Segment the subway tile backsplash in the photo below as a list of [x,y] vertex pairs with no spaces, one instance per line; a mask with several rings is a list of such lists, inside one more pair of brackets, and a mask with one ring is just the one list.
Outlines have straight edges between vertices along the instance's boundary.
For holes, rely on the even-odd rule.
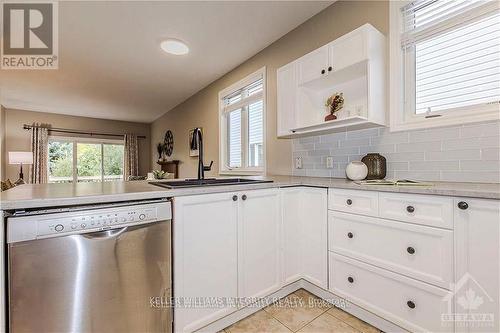
[[[293,158],[302,157],[303,169],[295,169],[292,160],[293,174],[299,176],[334,177],[345,177],[345,168],[349,162],[360,159],[369,152],[378,152],[387,158],[387,178],[424,180],[433,181],[488,182],[500,183],[500,152],[500,121],[493,122],[423,130],[391,133],[387,128],[377,128],[337,133],[293,139]],[[330,155],[335,160],[333,169],[326,168],[326,159]]]

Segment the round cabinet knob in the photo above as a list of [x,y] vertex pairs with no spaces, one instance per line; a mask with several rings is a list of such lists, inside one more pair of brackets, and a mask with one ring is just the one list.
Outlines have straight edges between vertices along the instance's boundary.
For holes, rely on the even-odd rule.
[[348,280],[349,283],[353,283],[354,282],[354,278],[349,276],[347,280]]
[[410,205],[409,207],[408,205],[406,209],[408,213],[412,213],[416,210],[415,209],[414,207]]
[[328,67],[328,71],[332,71],[334,69],[331,67],[332,66]]
[[413,309],[417,306],[416,305],[413,301],[408,301],[407,304],[408,307],[412,309]]
[[412,247],[408,247],[407,250],[408,253],[413,255],[414,253],[415,255],[415,249]]
[[246,200],[247,198],[248,197],[244,194],[243,196],[242,194],[242,200]]
[[144,220],[146,216],[145,214],[140,214],[139,217],[140,220]]
[[468,203],[463,201],[460,201],[457,205],[459,209],[464,210],[468,209]]
[[347,199],[346,201],[347,205],[352,205],[352,200],[351,199]]
[[321,74],[325,74],[326,71],[323,69],[321,72]]
[[60,232],[64,230],[64,226],[61,224],[57,224],[54,229],[56,230],[54,231]]
[[352,232],[348,232],[347,237],[348,235],[348,238],[352,239],[354,235],[353,234]]
[[237,195],[233,195],[232,198],[233,201],[237,201],[238,198]]

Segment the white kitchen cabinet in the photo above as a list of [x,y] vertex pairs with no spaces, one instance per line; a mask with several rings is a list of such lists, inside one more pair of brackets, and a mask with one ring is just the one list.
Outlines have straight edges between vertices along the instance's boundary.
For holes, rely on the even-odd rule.
[[258,190],[239,192],[240,199],[238,243],[238,279],[239,297],[261,297],[269,294],[281,287],[280,255],[281,251],[280,241],[281,215],[279,189],[267,189],[265,190]]
[[328,70],[329,62],[329,49],[328,44],[309,53],[302,57],[297,61],[298,73],[298,85],[318,78],[326,74]]
[[296,76],[297,66],[295,62],[289,64],[278,69],[277,74],[277,124],[278,122],[277,135],[281,136],[289,134],[289,129],[294,126],[295,120],[296,96],[297,83]]
[[328,261],[327,252],[327,190],[322,188],[304,187],[282,188],[284,251],[284,262],[285,282],[288,283],[303,278],[314,284],[325,289],[327,288]]
[[[223,193],[181,197],[174,198],[173,241],[174,265],[174,296],[178,299],[187,302],[206,297],[227,297],[234,298],[238,296],[237,243],[238,200],[233,201],[234,193]],[[234,307],[190,307],[176,306],[174,316],[175,332],[191,332],[236,310]]]
[[[278,101],[282,100],[282,107],[278,106],[278,127],[277,132],[279,137],[287,138],[314,133],[319,134],[323,133],[381,126],[386,125],[386,103],[385,36],[368,23],[358,28],[278,69],[277,74],[277,81],[282,83],[281,89],[278,83]],[[325,106],[326,100],[334,94],[340,92],[344,95],[344,107],[336,114],[337,120],[325,121],[324,118],[329,112]],[[292,81],[291,72],[294,65],[296,69],[296,79]],[[289,103],[296,103],[292,108]]]
[[366,50],[366,41],[367,33],[363,30],[356,30],[347,36],[342,37],[329,44],[329,66],[335,71],[345,68],[349,66],[367,59]]
[[302,278],[302,266],[301,262],[302,240],[302,234],[301,234],[303,215],[301,211],[302,199],[302,187],[292,187],[281,189],[282,201],[283,236],[283,266],[284,280],[285,284],[293,282]]
[[500,282],[500,200],[464,199],[455,199],[454,206],[455,236],[456,270],[455,301],[455,311],[460,314],[485,316],[493,321],[473,321],[468,323],[460,322],[456,325],[456,332],[500,332],[500,310],[499,306]]

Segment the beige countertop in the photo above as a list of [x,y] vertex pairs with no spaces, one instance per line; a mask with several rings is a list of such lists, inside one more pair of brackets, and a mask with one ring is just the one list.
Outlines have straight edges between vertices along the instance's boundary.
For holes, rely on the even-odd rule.
[[4,210],[90,204],[132,200],[137,200],[190,195],[196,195],[209,193],[234,192],[255,189],[303,185],[330,188],[336,188],[394,192],[453,196],[458,197],[470,197],[492,199],[500,199],[500,184],[442,182],[434,182],[432,186],[389,186],[359,185],[349,180],[338,178],[295,177],[290,176],[271,176],[263,178],[275,181],[271,183],[252,184],[238,185],[225,185],[178,189],[168,189],[148,184],[146,181],[90,183],[68,184],[47,184],[23,185],[0,193],[0,209]]

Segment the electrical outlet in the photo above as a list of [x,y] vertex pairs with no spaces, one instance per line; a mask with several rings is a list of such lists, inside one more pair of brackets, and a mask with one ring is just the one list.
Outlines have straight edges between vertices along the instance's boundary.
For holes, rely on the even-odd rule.
[[328,156],[327,158],[326,156],[326,168],[333,169],[333,165],[334,161],[332,156]]
[[302,158],[300,157],[296,157],[295,160],[295,168],[298,169],[302,169]]

